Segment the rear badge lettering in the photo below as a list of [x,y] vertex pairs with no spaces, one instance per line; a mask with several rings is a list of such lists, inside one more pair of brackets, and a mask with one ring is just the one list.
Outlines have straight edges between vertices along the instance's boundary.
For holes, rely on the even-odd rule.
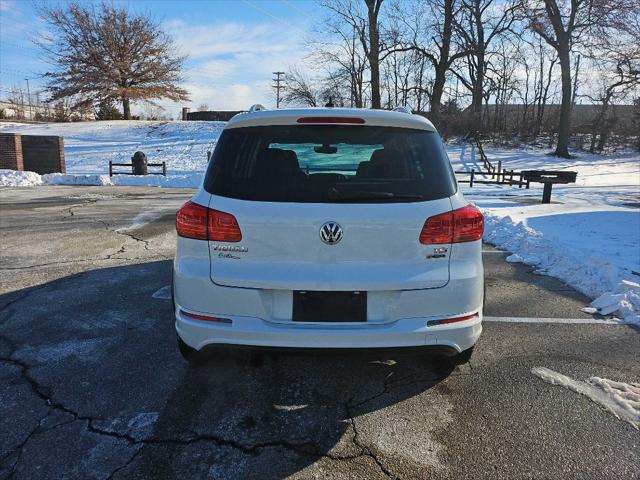
[[222,245],[216,244],[211,246],[211,249],[215,251],[228,252],[233,252],[244,253],[248,252],[248,248],[244,246],[240,246]]
[[429,255],[426,256],[426,259],[430,259],[445,258],[448,251],[448,248],[444,247],[438,247],[433,249],[433,254]]
[[220,253],[219,252],[218,257],[222,258],[235,259],[240,259],[241,257],[233,255],[234,254],[228,253]]

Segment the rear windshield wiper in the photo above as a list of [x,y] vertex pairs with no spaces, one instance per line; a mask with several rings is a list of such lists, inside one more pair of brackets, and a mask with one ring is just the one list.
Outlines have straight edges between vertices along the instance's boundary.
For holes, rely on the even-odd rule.
[[328,193],[329,200],[373,200],[396,199],[411,199],[420,200],[424,198],[424,196],[419,194],[407,194],[390,192],[380,191],[358,191],[342,192],[335,189],[330,189]]

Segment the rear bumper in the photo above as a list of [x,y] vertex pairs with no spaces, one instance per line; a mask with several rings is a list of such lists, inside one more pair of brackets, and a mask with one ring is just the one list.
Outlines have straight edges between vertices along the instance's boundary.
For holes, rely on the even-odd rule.
[[219,323],[193,319],[182,315],[179,305],[176,309],[176,331],[184,342],[193,348],[200,350],[209,345],[223,344],[268,347],[317,348],[325,349],[329,348],[346,349],[372,348],[418,347],[433,346],[448,347],[459,353],[470,348],[477,342],[482,330],[482,314],[470,320],[449,324],[434,326],[427,326],[427,322],[435,318],[409,318],[383,324],[364,323],[360,324],[308,324],[285,322],[273,322],[251,317],[224,316],[232,323]]

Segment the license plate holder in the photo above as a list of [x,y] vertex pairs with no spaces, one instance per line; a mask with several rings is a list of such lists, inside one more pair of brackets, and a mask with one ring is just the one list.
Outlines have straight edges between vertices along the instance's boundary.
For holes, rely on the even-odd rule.
[[338,322],[367,322],[367,293],[363,291],[293,291],[293,313],[292,318],[294,322]]

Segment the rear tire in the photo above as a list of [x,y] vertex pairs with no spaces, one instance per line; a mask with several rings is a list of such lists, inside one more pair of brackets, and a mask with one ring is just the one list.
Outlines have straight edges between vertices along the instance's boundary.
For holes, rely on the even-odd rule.
[[177,340],[179,350],[184,360],[188,362],[192,366],[196,366],[202,364],[202,358],[200,352],[186,344],[178,335]]

